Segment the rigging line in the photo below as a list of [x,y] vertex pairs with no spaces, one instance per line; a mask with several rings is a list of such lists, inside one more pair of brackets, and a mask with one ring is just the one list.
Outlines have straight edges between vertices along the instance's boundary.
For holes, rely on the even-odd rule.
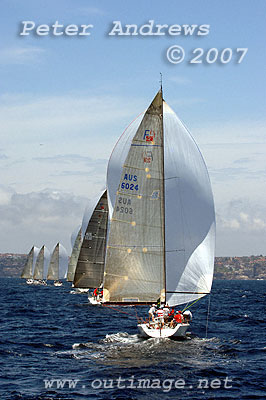
[[202,298],[199,298],[191,304],[185,307],[182,311],[182,313],[187,309],[194,305],[195,303],[201,299]]
[[208,307],[207,314],[206,327],[206,331],[205,338],[207,338],[208,330],[209,312],[210,314],[210,301],[211,297],[209,293],[209,298]]
[[107,305],[102,303],[101,305],[105,307],[109,308],[115,311],[129,315],[131,315],[131,314],[126,312],[113,307],[111,307]]

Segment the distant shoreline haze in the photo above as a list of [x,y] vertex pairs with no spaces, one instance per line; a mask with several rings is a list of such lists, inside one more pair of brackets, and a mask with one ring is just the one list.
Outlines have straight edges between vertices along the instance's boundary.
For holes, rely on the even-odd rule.
[[[256,256],[252,255],[253,256],[231,257],[215,257],[214,279],[226,279],[231,280],[236,279],[247,280],[262,279],[266,280],[266,256],[260,255]],[[0,277],[12,277],[16,278],[20,276],[27,259],[27,254],[0,253]]]

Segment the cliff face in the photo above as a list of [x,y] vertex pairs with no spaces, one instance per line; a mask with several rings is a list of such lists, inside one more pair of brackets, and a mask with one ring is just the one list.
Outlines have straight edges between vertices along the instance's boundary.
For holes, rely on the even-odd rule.
[[[261,255],[259,256],[231,257],[215,257],[215,266],[214,279],[246,279],[244,280],[253,279],[266,279],[266,257]],[[27,258],[27,254],[12,254],[8,253],[2,254],[0,252],[0,277],[19,277],[26,262]]]

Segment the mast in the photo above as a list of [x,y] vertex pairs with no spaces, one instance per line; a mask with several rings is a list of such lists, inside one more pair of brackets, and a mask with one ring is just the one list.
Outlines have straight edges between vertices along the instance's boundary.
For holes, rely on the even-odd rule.
[[163,303],[166,303],[166,248],[165,229],[165,177],[164,172],[165,174],[164,167],[164,137],[163,116],[163,99],[162,78],[162,73],[160,73],[161,77],[160,83],[161,99],[161,112],[162,110],[161,119],[162,139],[162,180],[163,178],[162,187],[162,224],[163,244],[163,275],[164,283],[163,281],[165,299]]

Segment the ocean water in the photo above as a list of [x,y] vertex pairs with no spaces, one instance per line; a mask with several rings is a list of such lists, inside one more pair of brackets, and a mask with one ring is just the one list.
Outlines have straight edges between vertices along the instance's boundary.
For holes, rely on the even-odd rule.
[[[135,307],[115,308],[88,306],[86,294],[71,294],[70,284],[65,283],[63,287],[44,286],[28,286],[22,279],[0,279],[0,329],[1,335],[0,344],[1,364],[0,399],[6,400],[25,399],[29,400],[64,399],[82,400],[89,399],[266,399],[266,324],[265,320],[266,306],[266,281],[215,281],[211,296],[207,338],[206,331],[207,312],[209,299],[205,298],[196,303],[191,309],[193,316],[190,339],[180,341],[165,339],[141,339],[137,336],[136,323],[137,325]],[[147,317],[148,307],[137,307],[138,316]]]

